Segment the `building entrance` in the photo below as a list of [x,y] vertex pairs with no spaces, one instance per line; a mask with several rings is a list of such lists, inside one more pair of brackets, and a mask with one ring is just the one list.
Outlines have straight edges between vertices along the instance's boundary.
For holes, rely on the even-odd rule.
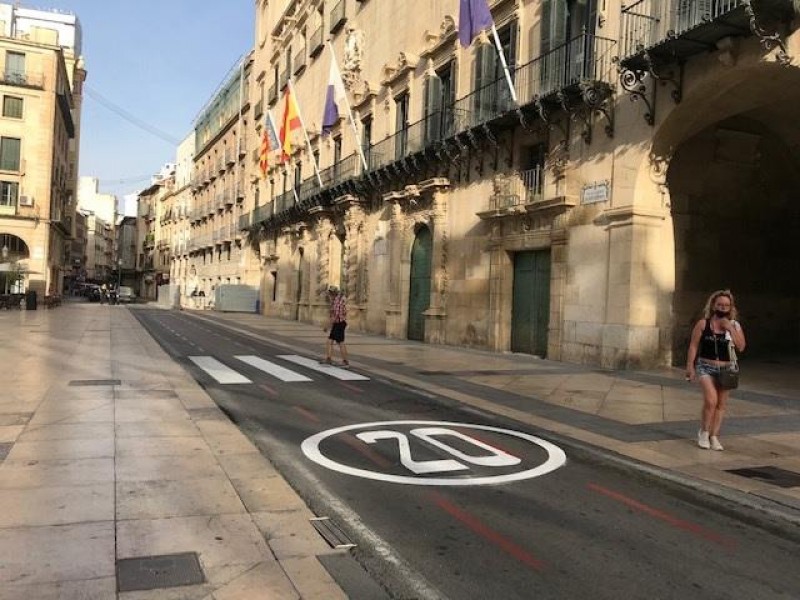
[[549,250],[516,253],[514,257],[514,269],[511,334],[511,351],[520,352],[545,357],[547,353],[550,301],[551,254]]

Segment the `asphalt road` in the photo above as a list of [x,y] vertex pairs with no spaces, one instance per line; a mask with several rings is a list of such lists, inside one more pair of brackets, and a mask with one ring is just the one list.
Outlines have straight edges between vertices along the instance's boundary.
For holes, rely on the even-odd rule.
[[[547,436],[522,424],[469,410],[443,399],[372,376],[368,371],[321,368],[302,342],[292,349],[276,340],[258,339],[188,313],[132,309],[136,316],[172,357],[183,365],[285,476],[316,514],[329,516],[357,546],[352,554],[389,597],[473,599],[555,598],[742,599],[800,598],[800,542],[760,525],[755,516],[705,496],[669,487],[654,479],[604,463],[601,458],[548,444]],[[366,598],[371,593],[343,582],[353,598]]]

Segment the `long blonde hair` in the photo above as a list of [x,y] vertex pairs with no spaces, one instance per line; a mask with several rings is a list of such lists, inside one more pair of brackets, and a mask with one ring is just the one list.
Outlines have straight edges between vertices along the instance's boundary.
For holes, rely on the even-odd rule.
[[729,318],[732,320],[737,320],[738,316],[738,311],[736,307],[734,297],[731,291],[726,289],[727,290],[717,290],[710,295],[705,304],[703,311],[704,318],[709,320],[712,316],[714,311],[714,305],[717,299],[721,297],[727,297],[730,301],[731,305],[731,309]]

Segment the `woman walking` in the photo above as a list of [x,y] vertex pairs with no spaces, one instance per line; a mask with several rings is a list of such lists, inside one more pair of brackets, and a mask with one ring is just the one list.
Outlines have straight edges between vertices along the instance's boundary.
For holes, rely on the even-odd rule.
[[730,351],[731,345],[739,352],[743,351],[746,344],[743,329],[736,319],[737,311],[732,293],[728,290],[720,290],[711,294],[704,308],[704,318],[699,320],[693,328],[687,357],[686,378],[691,381],[699,380],[703,393],[703,405],[700,429],[698,433],[697,443],[700,448],[722,451],[723,447],[719,440],[720,430],[730,390],[721,388],[719,380],[720,372],[729,368],[733,359]]

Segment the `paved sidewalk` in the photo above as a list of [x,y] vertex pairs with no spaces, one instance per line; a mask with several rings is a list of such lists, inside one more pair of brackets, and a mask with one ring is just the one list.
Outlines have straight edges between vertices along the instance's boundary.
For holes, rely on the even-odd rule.
[[[743,362],[743,387],[733,393],[722,430],[723,453],[699,449],[695,443],[701,405],[700,387],[684,382],[682,369],[642,372],[608,371],[517,355],[432,345],[348,332],[347,342],[352,364],[368,372],[496,414],[546,430],[560,439],[605,454],[630,466],[647,470],[663,478],[748,505],[800,525],[800,369],[797,360],[781,364]],[[319,326],[249,314],[193,313],[257,335],[321,356],[325,336]],[[734,469],[749,469],[754,477],[731,473]]]
[[[310,524],[308,509],[280,475],[181,367],[170,359],[124,307],[69,302],[54,310],[0,311],[0,363],[3,367],[0,405],[0,600],[203,599],[344,599],[344,595],[315,557],[332,552]],[[118,593],[117,565],[120,586],[138,587],[145,581],[125,559],[154,557],[196,552],[204,581],[194,585]],[[167,577],[181,574],[170,570],[179,563],[171,556],[146,565]]]

